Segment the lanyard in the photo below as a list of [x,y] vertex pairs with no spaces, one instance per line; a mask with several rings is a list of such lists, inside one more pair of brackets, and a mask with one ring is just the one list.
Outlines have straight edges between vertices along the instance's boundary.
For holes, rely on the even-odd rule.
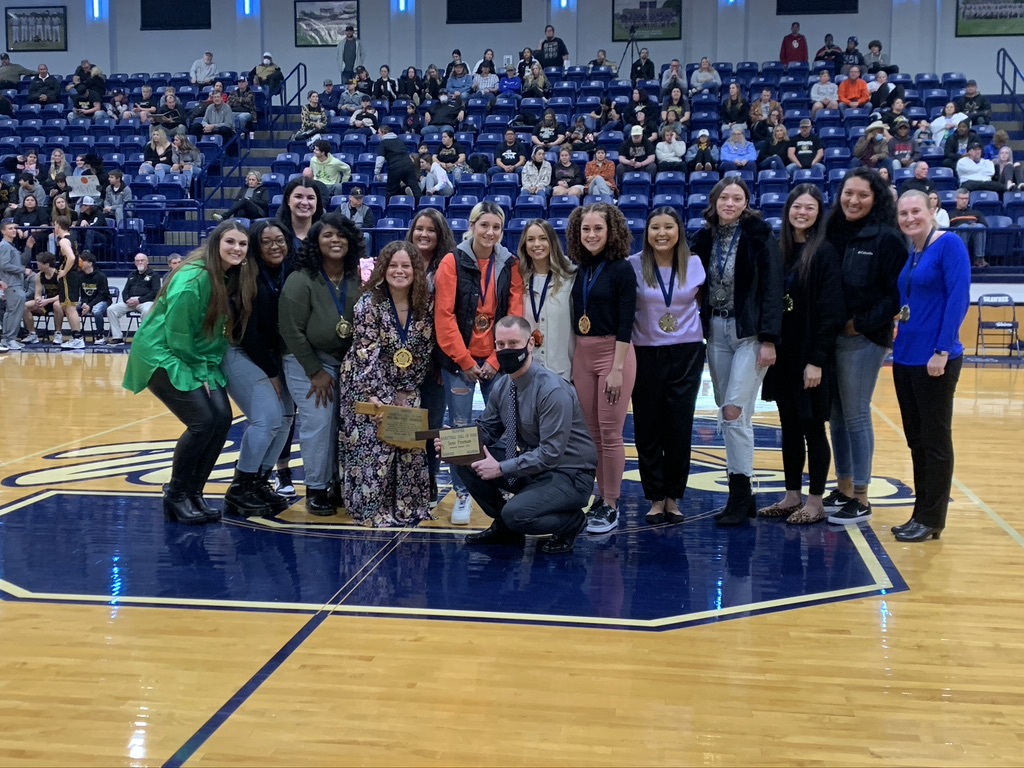
[[912,249],[910,255],[910,267],[907,278],[907,302],[909,303],[912,292],[912,281],[914,273],[925,250],[931,245],[933,236],[936,228],[933,226],[926,240],[925,245],[920,253]]
[[400,343],[403,348],[407,345],[408,336],[413,316],[413,311],[411,306],[409,307],[405,324],[401,323],[397,308],[393,298],[389,293],[389,302],[396,329],[399,335]]
[[341,288],[340,296],[333,282],[328,277],[325,270],[321,269],[321,274],[326,282],[329,291],[336,306],[339,316],[343,317],[346,305],[347,293],[347,281],[343,280]]
[[668,288],[667,290],[661,274],[661,268],[655,264],[655,273],[667,308],[671,308],[674,289],[676,284],[677,268],[677,257],[673,258],[672,270]]
[[535,299],[535,292],[533,288],[533,280],[531,276],[530,291],[530,297],[533,313],[535,323],[539,323],[540,314],[543,308],[548,290],[552,279],[552,273],[549,272],[545,279],[540,298],[539,305]]
[[267,285],[275,295],[279,295],[282,288],[282,283],[281,276],[283,272],[283,268],[278,274],[276,281],[269,273],[263,270],[260,270],[260,274]]
[[495,259],[493,255],[488,259],[488,264],[485,276],[484,284],[482,288],[479,303],[479,305],[482,309],[486,305],[488,293],[491,286]]
[[731,253],[735,247],[740,233],[740,229],[738,225],[731,239],[728,248],[724,253],[721,244],[721,238],[716,238],[715,251],[716,262],[719,280],[724,280],[725,274],[725,269],[729,253]]
[[583,289],[582,293],[583,297],[583,314],[587,315],[587,307],[592,290],[608,261],[602,261],[600,265],[595,269],[592,267],[588,267],[584,276]]

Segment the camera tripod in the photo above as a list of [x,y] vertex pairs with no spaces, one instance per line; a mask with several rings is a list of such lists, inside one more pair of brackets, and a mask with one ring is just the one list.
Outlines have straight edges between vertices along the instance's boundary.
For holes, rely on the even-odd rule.
[[630,26],[629,31],[630,35],[619,63],[617,71],[620,77],[623,71],[622,66],[628,55],[630,56],[630,64],[632,67],[632,62],[639,58],[639,52],[640,48],[638,44],[635,40],[636,26]]

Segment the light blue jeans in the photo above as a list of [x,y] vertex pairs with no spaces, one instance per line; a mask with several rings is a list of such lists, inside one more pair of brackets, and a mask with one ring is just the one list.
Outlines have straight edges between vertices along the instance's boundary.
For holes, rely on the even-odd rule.
[[871,480],[874,439],[871,409],[872,397],[887,350],[862,336],[841,336],[837,338],[835,358],[838,397],[833,400],[830,422],[834,462],[838,479],[853,478],[855,487],[866,488]]
[[611,197],[614,197],[614,193],[608,182],[602,177],[598,176],[594,178],[589,186],[588,194],[593,195],[603,195]]
[[171,165],[161,163],[154,166],[154,165],[148,162],[143,162],[139,169],[139,175],[156,175],[159,181],[163,181],[164,177],[171,172]]
[[[707,356],[716,402],[719,408],[718,420],[725,441],[727,472],[752,477],[754,472],[754,437],[752,421],[757,394],[767,369],[758,365],[758,356],[761,344],[756,337],[737,338],[735,318],[712,317],[708,341]],[[725,421],[722,410],[727,404],[741,409],[740,418]]]
[[[469,380],[462,371],[456,372],[442,370],[442,378],[450,423],[449,426],[458,427],[468,426],[473,423],[473,401],[475,390],[477,385]],[[494,379],[479,382],[482,397],[486,406]],[[458,492],[465,492],[465,485],[456,473],[452,472],[452,480],[453,488]]]
[[221,367],[227,379],[228,393],[248,419],[249,424],[242,437],[238,461],[238,469],[243,472],[254,473],[271,468],[279,457],[290,432],[294,411],[294,405],[282,375],[280,397],[264,371],[256,365],[240,347],[229,346]]
[[321,355],[324,369],[335,381],[333,400],[324,407],[317,407],[315,397],[305,397],[310,387],[310,380],[301,365],[293,355],[288,354],[283,357],[283,367],[288,391],[292,393],[298,407],[300,448],[304,470],[306,489],[327,489],[334,480],[340,479],[338,459],[338,442],[339,438],[338,407],[339,392],[337,385],[339,375],[340,363],[327,355]]

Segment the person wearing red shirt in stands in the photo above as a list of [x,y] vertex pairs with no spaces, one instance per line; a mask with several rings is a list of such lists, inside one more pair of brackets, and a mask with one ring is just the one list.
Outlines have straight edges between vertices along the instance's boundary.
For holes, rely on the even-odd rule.
[[808,63],[809,55],[808,43],[806,37],[800,33],[800,26],[799,22],[793,22],[791,26],[791,33],[783,38],[781,46],[779,58],[784,67],[794,63]]

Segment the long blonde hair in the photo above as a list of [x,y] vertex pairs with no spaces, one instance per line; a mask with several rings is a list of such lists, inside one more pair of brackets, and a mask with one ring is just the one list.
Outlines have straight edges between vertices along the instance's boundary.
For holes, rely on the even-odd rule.
[[524,229],[518,246],[519,268],[525,286],[529,286],[534,273],[533,260],[527,250],[527,235],[531,227],[537,226],[544,232],[549,244],[549,259],[551,274],[553,275],[552,290],[557,293],[561,288],[563,281],[571,281],[576,270],[562,249],[560,241],[552,225],[545,219],[536,218],[528,221]]

